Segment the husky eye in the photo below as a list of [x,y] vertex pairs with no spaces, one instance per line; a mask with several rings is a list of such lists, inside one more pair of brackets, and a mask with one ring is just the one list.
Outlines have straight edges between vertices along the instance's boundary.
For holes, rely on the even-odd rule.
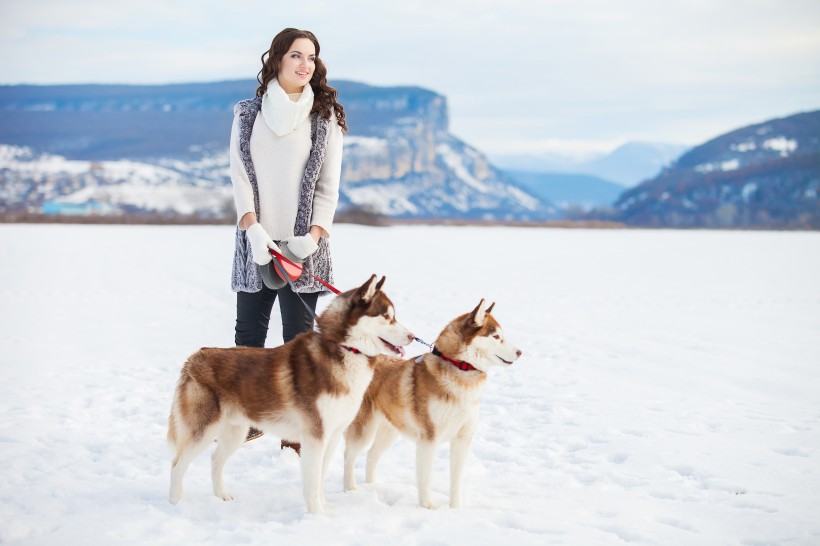
[[492,336],[495,340],[496,339],[500,340],[501,338],[502,337],[498,334],[496,334]]

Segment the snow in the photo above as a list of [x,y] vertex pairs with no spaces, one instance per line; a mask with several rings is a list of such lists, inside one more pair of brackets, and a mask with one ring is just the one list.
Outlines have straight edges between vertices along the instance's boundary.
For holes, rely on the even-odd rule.
[[[482,296],[498,303],[494,312],[508,338],[525,352],[513,367],[490,374],[467,467],[464,509],[425,510],[416,505],[413,444],[401,440],[380,462],[380,481],[349,494],[342,491],[342,447],[334,454],[325,488],[332,508],[326,516],[305,516],[297,458],[279,450],[277,438],[264,437],[242,447],[226,466],[226,482],[237,500],[225,503],[212,495],[207,454],[196,460],[186,476],[186,498],[176,507],[167,502],[170,455],[165,443],[167,413],[178,371],[186,356],[201,346],[232,345],[235,297],[228,289],[233,240],[232,226],[199,227],[0,225],[2,268],[0,426],[0,542],[24,545],[57,544],[534,544],[743,545],[820,543],[820,405],[818,326],[820,322],[820,234],[813,232],[748,232],[527,229],[523,228],[334,226],[335,285],[347,290],[374,273],[387,275],[386,290],[396,305],[398,319],[429,342],[452,317],[473,308]],[[435,465],[434,498],[446,506],[449,490],[447,448],[440,449]],[[269,345],[281,343],[279,322],[274,318]],[[363,456],[356,468],[362,482]]]
[[88,186],[60,199],[59,202],[81,204],[93,201],[112,204],[136,206],[147,210],[162,211],[174,211],[181,214],[192,214],[197,211],[209,210],[217,213],[224,209],[227,203],[232,203],[231,187],[209,189],[180,184],[156,185],[137,180],[132,183],[128,182],[115,185],[101,186]]
[[740,162],[738,158],[728,160],[717,163],[709,163],[697,165],[694,169],[697,172],[705,174],[716,170],[723,171],[730,171],[737,170],[740,166]]
[[436,153],[453,172],[456,176],[466,184],[481,193],[488,193],[491,189],[472,175],[463,163],[463,158],[446,143],[441,143],[436,146]]
[[729,171],[736,170],[740,167],[740,162],[737,158],[721,162],[720,170],[725,171]]
[[741,152],[741,153],[750,151],[754,151],[757,147],[756,143],[752,140],[736,144],[732,144],[730,147],[731,150]]
[[353,136],[345,136],[344,141],[345,154],[349,149],[355,153],[363,155],[371,155],[380,156],[389,154],[389,143],[386,139],[373,137]]
[[797,141],[794,139],[790,139],[783,136],[771,138],[763,142],[763,148],[779,152],[782,157],[787,157],[797,149],[798,145]]
[[744,185],[741,191],[742,196],[744,201],[748,202],[751,198],[757,191],[758,187],[756,183],[750,182]]
[[419,208],[410,200],[417,189],[405,184],[388,182],[369,185],[348,185],[345,192],[353,204],[369,208],[378,213],[388,215],[414,214],[419,212]]
[[37,154],[30,147],[0,144],[0,167],[26,174],[55,174],[59,173],[80,174],[89,171],[92,162],[77,160],[70,160],[62,156],[49,154]]
[[536,198],[513,186],[509,186],[507,189],[510,196],[516,200],[523,207],[528,210],[535,210],[539,207],[539,202]]

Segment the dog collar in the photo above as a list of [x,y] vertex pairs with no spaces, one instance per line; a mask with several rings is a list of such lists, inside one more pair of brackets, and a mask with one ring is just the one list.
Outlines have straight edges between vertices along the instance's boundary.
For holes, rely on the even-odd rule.
[[355,354],[359,354],[362,352],[361,351],[355,348],[340,344],[339,345],[340,347],[346,350]]
[[464,361],[458,361],[450,358],[444,355],[434,346],[432,348],[432,354],[446,361],[456,367],[464,371],[468,371],[477,370],[473,365]]

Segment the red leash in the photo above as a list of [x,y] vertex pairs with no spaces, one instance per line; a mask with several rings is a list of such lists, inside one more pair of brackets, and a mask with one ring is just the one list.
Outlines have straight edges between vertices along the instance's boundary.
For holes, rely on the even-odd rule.
[[[287,263],[301,271],[305,271],[303,265],[295,263],[290,260],[277,251],[269,248],[270,254],[280,263],[277,269],[279,273],[288,283],[293,290],[293,285],[290,277],[281,265],[281,262]],[[465,371],[476,370],[471,364],[460,361],[455,361],[443,355],[432,345],[425,342],[416,336],[414,340],[425,345],[432,349],[433,354],[449,362],[455,366]],[[341,291],[320,278],[308,272],[309,275],[336,294],[341,294]],[[294,291],[310,313],[316,320],[316,315],[314,311],[310,309],[298,293]],[[340,345],[345,349],[358,355],[358,350],[354,348]]]
[[[291,261],[280,253],[274,250],[269,248],[270,254],[276,258],[276,259],[295,267],[300,270],[304,270],[303,264],[298,264]],[[341,291],[339,290],[322,279],[308,272],[308,274],[327,288],[336,294],[341,294]],[[285,273],[285,279],[290,283],[290,277]]]

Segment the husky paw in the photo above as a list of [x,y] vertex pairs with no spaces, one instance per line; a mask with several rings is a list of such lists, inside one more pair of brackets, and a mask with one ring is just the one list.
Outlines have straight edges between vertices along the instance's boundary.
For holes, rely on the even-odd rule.
[[421,506],[427,509],[434,510],[435,510],[439,509],[439,505],[432,502],[423,502],[422,501]]
[[313,515],[323,515],[324,513],[324,507],[317,505],[318,506],[308,507],[308,512]]
[[219,493],[215,493],[216,496],[224,501],[233,501],[234,497],[233,496],[226,492],[223,492]]
[[169,498],[169,500],[170,504],[175,505],[181,500],[182,496],[180,495],[171,495]]

